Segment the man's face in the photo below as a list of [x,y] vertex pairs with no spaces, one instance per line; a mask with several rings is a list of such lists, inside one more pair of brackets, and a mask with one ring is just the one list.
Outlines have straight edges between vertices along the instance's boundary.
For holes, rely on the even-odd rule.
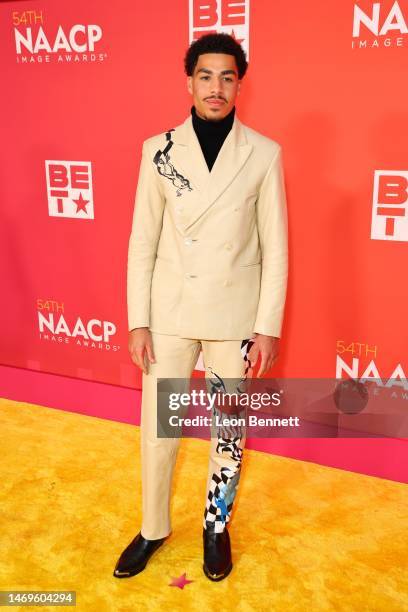
[[187,87],[189,92],[193,97],[193,103],[198,114],[201,118],[209,120],[219,120],[226,116],[232,109],[235,103],[236,97],[239,91],[240,83],[238,79],[238,71],[234,55],[229,54],[215,53],[200,54],[192,76],[187,77]]

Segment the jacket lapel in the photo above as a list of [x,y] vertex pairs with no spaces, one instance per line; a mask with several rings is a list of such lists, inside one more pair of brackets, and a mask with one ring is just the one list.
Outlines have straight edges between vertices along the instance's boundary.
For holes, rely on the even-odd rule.
[[172,139],[174,144],[170,152],[170,156],[176,169],[183,174],[185,178],[189,179],[196,196],[191,203],[191,210],[186,212],[184,227],[185,231],[198,220],[216,201],[238,174],[252,151],[253,146],[247,142],[246,135],[242,124],[235,114],[231,129],[223,143],[211,171],[208,168],[192,123],[192,118],[190,114],[185,121],[175,129]]

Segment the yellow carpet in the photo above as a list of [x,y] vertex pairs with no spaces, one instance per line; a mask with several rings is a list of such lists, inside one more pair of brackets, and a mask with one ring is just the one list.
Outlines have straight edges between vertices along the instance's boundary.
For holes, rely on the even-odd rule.
[[[117,557],[140,528],[139,428],[133,426],[24,403],[0,400],[2,440],[2,521],[0,590],[76,590],[78,611],[117,612],[152,610],[254,611],[376,611],[387,612],[408,610],[408,488],[402,484],[248,450],[244,456],[241,480],[230,530],[234,567],[229,577],[220,583],[212,583],[202,574],[202,517],[207,467],[208,441],[182,440],[175,474],[173,502],[173,534],[153,558],[144,572],[131,578],[119,580],[111,576]],[[192,582],[181,589],[168,586],[172,579],[185,573]],[[45,606],[42,610],[55,610],[59,608]]]

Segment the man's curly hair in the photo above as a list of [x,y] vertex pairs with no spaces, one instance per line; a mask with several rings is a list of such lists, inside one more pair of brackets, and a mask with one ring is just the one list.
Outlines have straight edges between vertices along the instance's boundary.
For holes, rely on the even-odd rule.
[[240,44],[231,36],[225,33],[216,33],[201,36],[198,40],[193,41],[187,51],[184,58],[184,68],[187,76],[192,76],[193,72],[198,60],[199,55],[206,53],[220,53],[234,55],[238,71],[238,79],[241,80],[245,75],[248,65],[245,52]]

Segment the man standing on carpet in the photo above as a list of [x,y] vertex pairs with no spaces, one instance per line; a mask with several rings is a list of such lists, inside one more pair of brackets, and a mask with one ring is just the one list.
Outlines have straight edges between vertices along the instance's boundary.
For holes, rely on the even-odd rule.
[[[128,253],[127,284],[129,348],[133,362],[143,371],[141,426],[142,500],[143,516],[141,530],[121,554],[113,574],[119,578],[133,576],[144,569],[150,557],[171,533],[170,496],[173,472],[180,439],[157,437],[157,378],[191,378],[201,348],[207,377],[244,379],[250,366],[260,361],[259,377],[268,371],[277,358],[286,297],[288,264],[287,215],[281,148],[279,144],[242,123],[237,117],[235,103],[248,65],[242,46],[227,34],[208,34],[191,44],[184,59],[188,90],[192,97],[191,113],[181,125],[144,140]],[[238,483],[245,440],[244,435],[231,438],[219,435],[211,439],[203,522],[204,572],[211,581],[223,580],[232,569],[230,538],[227,528]]]

